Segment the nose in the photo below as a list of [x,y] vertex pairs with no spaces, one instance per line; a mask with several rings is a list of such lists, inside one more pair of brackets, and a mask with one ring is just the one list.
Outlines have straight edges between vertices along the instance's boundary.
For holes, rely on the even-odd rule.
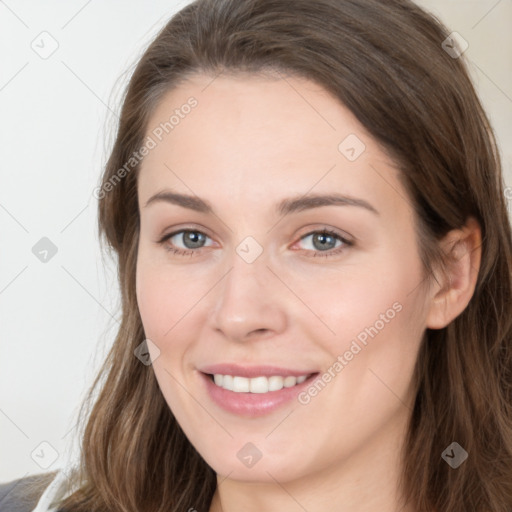
[[268,267],[264,254],[250,264],[242,259],[236,253],[231,261],[232,265],[226,276],[215,289],[215,307],[211,318],[214,329],[222,334],[228,339],[239,342],[274,336],[284,331],[287,325],[286,298],[283,285]]

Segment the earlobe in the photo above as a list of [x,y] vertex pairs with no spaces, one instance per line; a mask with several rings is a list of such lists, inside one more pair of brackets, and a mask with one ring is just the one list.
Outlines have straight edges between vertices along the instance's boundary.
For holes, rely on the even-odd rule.
[[481,258],[481,229],[476,219],[470,216],[464,228],[450,231],[445,237],[441,243],[447,257],[446,272],[439,280],[439,285],[433,290],[433,295],[430,299],[430,307],[426,321],[426,327],[433,329],[440,329],[445,327],[459,315],[463,312],[473,295],[476,285]]

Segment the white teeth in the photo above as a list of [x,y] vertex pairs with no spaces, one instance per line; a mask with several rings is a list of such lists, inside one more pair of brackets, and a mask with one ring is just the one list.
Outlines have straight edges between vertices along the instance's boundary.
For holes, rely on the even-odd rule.
[[281,376],[272,376],[268,378],[263,376],[252,378],[247,378],[238,376],[214,374],[214,381],[216,385],[225,389],[236,392],[265,393],[272,391],[277,391],[285,387],[292,387],[303,382],[307,379],[308,375],[303,375],[298,377],[290,376],[283,377]]
[[268,380],[268,390],[271,391],[276,391],[282,389],[284,385],[284,381],[283,377],[277,376],[271,376]]
[[262,377],[253,378],[249,380],[250,379],[246,379],[249,381],[249,391],[252,393],[265,393],[269,391],[269,383],[267,378],[262,376]]
[[248,378],[237,376],[233,376],[233,391],[242,392],[249,392],[250,390],[250,381]]
[[284,378],[284,387],[290,387],[294,386],[297,382],[297,378],[293,376],[288,376]]
[[224,375],[226,376],[219,375],[221,381],[219,385],[216,381],[217,386],[223,387],[228,390],[233,390],[233,377],[230,375]]

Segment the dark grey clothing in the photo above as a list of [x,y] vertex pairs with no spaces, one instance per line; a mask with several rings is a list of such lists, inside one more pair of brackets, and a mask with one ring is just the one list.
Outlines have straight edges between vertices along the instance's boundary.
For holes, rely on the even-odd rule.
[[0,483],[0,512],[31,512],[36,506],[41,496],[47,487],[55,477],[57,471],[42,473],[21,478],[5,483]]

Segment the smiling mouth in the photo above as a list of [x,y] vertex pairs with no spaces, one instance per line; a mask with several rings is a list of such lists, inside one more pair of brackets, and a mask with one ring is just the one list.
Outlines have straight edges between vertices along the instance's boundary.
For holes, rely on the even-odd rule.
[[307,374],[296,377],[294,376],[281,376],[277,375],[268,377],[262,376],[251,378],[233,375],[211,374],[206,374],[216,386],[236,393],[261,393],[259,394],[269,393],[283,389],[293,387],[303,383],[315,377],[319,372]]

